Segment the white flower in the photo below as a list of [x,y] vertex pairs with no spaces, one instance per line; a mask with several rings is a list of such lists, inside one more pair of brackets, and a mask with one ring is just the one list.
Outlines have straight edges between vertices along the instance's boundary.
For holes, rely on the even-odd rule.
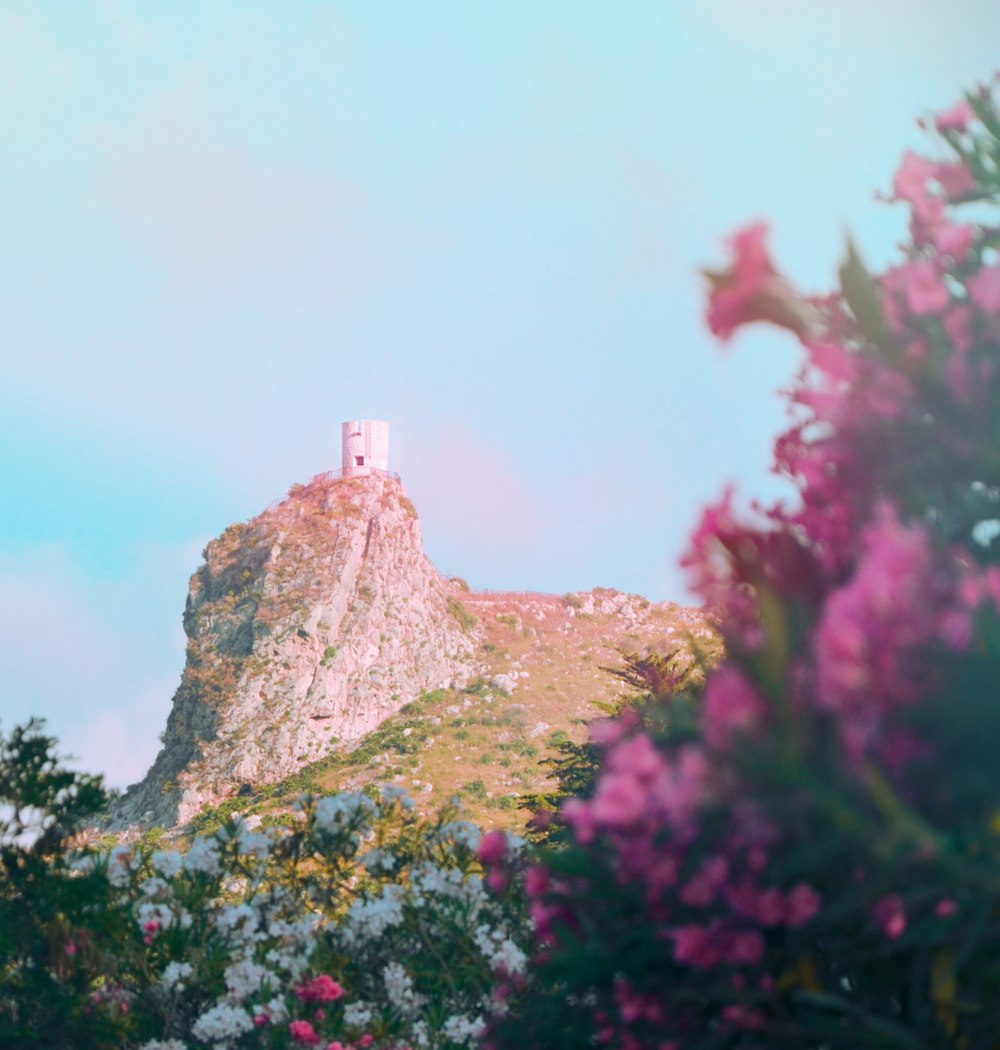
[[502,970],[511,975],[523,973],[527,962],[526,954],[509,938],[506,930],[497,929],[493,930],[484,924],[477,927],[473,934],[475,942],[484,956],[490,963],[493,970]]
[[218,843],[211,838],[201,837],[193,842],[188,852],[183,858],[182,864],[185,870],[195,872],[200,872],[210,875],[217,875],[221,870],[218,852]]
[[411,1017],[415,1016],[426,999],[414,991],[412,980],[402,965],[397,962],[390,962],[383,968],[383,979],[386,989],[387,997],[391,1005],[397,1008],[404,1017]]
[[388,851],[379,848],[375,848],[365,853],[361,858],[361,863],[370,871],[382,871],[390,873],[395,869],[396,863],[396,858]]
[[411,875],[411,885],[414,904],[421,908],[425,903],[424,894],[453,899],[469,906],[470,918],[474,920],[478,913],[488,902],[481,876],[476,874],[467,875],[457,868],[444,869],[428,862],[414,866]]
[[438,841],[445,842],[449,840],[472,849],[477,849],[481,839],[481,830],[470,821],[460,820],[446,823],[441,826],[434,837]]
[[205,1041],[231,1040],[254,1029],[254,1023],[249,1014],[244,1010],[225,1002],[220,1002],[200,1016],[192,1028],[192,1034],[198,1039]]
[[387,783],[380,784],[380,792],[384,801],[391,802],[395,800],[399,800],[402,806],[407,809],[414,809],[414,802],[406,788],[399,785]]
[[324,797],[317,802],[315,812],[315,826],[317,830],[333,833],[353,823],[356,818],[369,816],[374,808],[370,800],[359,792],[353,792]]
[[95,860],[93,855],[81,854],[78,853],[71,856],[68,860],[68,866],[71,871],[87,874],[94,870],[95,864]]
[[182,868],[182,856],[178,851],[155,851],[151,858],[153,868],[163,876],[169,879],[177,875]]
[[240,855],[248,856],[252,855],[259,859],[265,859],[269,854],[272,840],[268,834],[253,831],[240,819],[234,838]]
[[141,929],[166,930],[175,924],[175,916],[173,910],[167,905],[162,903],[144,902],[137,907],[136,911],[138,923]]
[[245,999],[257,992],[266,976],[270,975],[269,971],[264,967],[249,959],[244,959],[226,968],[224,975],[231,997],[237,1001]]
[[131,881],[131,874],[137,869],[139,860],[135,849],[131,846],[115,846],[108,855],[108,881],[117,888],[123,888],[129,885]]
[[254,908],[244,903],[237,905],[225,905],[220,908],[215,920],[216,928],[224,935],[228,935],[238,941],[243,943],[254,940],[258,927],[259,921],[257,913]]
[[478,1035],[482,1033],[486,1026],[482,1016],[471,1019],[465,1015],[457,1014],[448,1018],[442,1027],[442,1031],[449,1040],[459,1043],[474,1044]]
[[155,876],[146,880],[141,887],[141,891],[145,896],[152,897],[163,895],[169,890],[169,884],[163,879]]
[[164,989],[169,991],[173,989],[182,990],[184,986],[182,981],[192,975],[193,969],[191,963],[172,961],[164,968],[160,982]]
[[428,1036],[426,1022],[419,1020],[411,1023],[411,1032],[412,1042],[419,1047],[425,1047],[429,1046],[429,1038]]
[[370,1005],[362,1001],[349,1003],[344,1006],[343,1018],[345,1024],[349,1027],[362,1028],[368,1025],[372,1018],[372,1011]]
[[276,1022],[285,1019],[287,1015],[287,1010],[285,1002],[281,996],[276,996],[266,1004],[266,1008],[272,1020]]
[[381,896],[372,900],[355,901],[349,908],[345,922],[340,932],[349,945],[368,939],[377,939],[387,928],[400,924],[403,919],[403,902],[406,894],[402,886],[395,885],[383,886]]
[[186,1044],[180,1040],[176,1039],[170,1039],[165,1041],[161,1040],[151,1040],[143,1044],[139,1050],[187,1050]]

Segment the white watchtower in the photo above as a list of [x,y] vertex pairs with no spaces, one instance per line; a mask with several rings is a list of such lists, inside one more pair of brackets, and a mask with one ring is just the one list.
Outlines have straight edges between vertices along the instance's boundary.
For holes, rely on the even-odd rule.
[[353,420],[342,423],[342,472],[344,476],[365,476],[370,474],[373,469],[387,471],[389,451],[389,422],[377,420]]

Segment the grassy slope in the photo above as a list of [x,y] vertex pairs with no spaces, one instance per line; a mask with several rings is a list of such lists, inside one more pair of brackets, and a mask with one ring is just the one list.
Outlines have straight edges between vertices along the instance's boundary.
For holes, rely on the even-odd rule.
[[[544,762],[555,735],[584,738],[586,722],[601,714],[595,703],[611,701],[621,694],[620,684],[600,667],[621,664],[618,648],[664,652],[692,643],[709,656],[718,646],[699,613],[673,605],[647,606],[634,624],[619,614],[580,614],[564,599],[555,596],[474,592],[457,594],[463,610],[482,624],[486,635],[480,651],[483,674],[461,690],[437,690],[406,706],[351,750],[337,750],[276,785],[244,789],[244,795],[198,816],[196,828],[210,829],[228,812],[279,820],[300,792],[333,793],[388,781],[409,788],[421,810],[436,809],[458,794],[467,817],[485,826],[518,827],[527,817],[518,805],[521,794],[543,790],[547,784]],[[499,674],[516,676],[517,686],[509,691],[491,682]]]

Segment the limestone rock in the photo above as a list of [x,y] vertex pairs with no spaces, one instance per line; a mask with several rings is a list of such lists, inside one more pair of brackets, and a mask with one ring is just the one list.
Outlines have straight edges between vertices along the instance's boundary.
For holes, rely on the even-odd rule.
[[241,785],[274,783],[339,746],[360,739],[391,714],[429,690],[470,679],[480,629],[455,596],[456,587],[439,574],[423,553],[419,523],[399,481],[391,476],[375,475],[359,478],[316,478],[244,525],[233,525],[206,547],[204,563],[192,577],[183,621],[188,638],[186,664],[167,724],[163,748],[143,782],[132,786],[111,810],[111,828],[184,823],[201,808],[236,794]]

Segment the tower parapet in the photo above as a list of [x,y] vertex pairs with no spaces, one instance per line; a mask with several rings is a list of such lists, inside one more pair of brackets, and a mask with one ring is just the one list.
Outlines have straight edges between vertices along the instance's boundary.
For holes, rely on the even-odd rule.
[[381,420],[354,420],[342,422],[342,475],[347,476],[365,476],[371,473],[372,469],[388,471],[389,453],[389,423]]

